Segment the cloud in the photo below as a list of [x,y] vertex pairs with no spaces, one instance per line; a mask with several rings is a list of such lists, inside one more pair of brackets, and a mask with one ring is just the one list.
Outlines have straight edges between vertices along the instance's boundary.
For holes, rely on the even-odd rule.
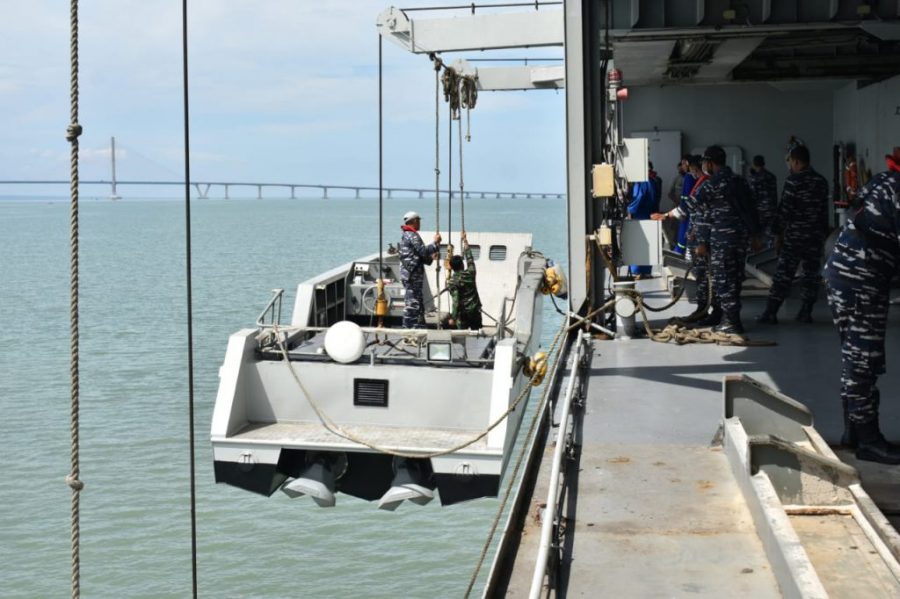
[[[325,2],[298,2],[294,0],[192,0],[189,6],[189,44],[191,155],[199,177],[291,180],[301,162],[305,170],[338,183],[348,176],[347,164],[362,165],[352,176],[373,178],[377,156],[377,14],[389,5],[382,0],[329,0]],[[109,160],[109,136],[118,137],[122,175],[168,177],[181,171],[183,126],[180,4],[158,0],[97,0],[81,4],[80,82],[81,96],[79,119],[86,130],[80,141],[85,166],[102,173]],[[0,178],[15,178],[38,171],[57,172],[69,153],[63,134],[69,119],[69,6],[54,0],[31,0],[26,9],[0,22],[0,128],[4,129],[6,151],[0,152]],[[549,92],[480,94],[472,125],[484,159],[470,167],[473,179],[496,177],[494,187],[562,186],[564,179],[558,156],[564,156],[561,101]],[[434,140],[434,78],[429,61],[386,42],[383,47],[386,170],[398,181],[428,179]],[[446,124],[446,105],[441,105],[441,123]],[[14,152],[11,148],[34,148],[34,152]],[[523,55],[522,50],[499,55]]]

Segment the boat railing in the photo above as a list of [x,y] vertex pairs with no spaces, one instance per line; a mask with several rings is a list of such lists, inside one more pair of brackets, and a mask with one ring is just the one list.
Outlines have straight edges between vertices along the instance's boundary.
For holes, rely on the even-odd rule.
[[281,324],[282,304],[284,289],[272,289],[273,294],[272,298],[258,317],[256,323],[257,327],[261,330]]

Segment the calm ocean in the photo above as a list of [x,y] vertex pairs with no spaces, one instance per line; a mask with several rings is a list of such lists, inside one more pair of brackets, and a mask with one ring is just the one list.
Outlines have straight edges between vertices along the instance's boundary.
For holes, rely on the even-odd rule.
[[[372,200],[194,200],[192,207],[199,594],[205,597],[459,597],[464,592],[499,504],[494,498],[449,507],[404,505],[395,513],[379,511],[374,505],[341,494],[334,509],[325,509],[277,493],[269,499],[213,482],[209,424],[228,334],[252,324],[276,287],[286,288],[285,309],[290,310],[297,282],[377,249],[377,202]],[[81,477],[87,486],[81,495],[81,587],[84,597],[187,597],[191,591],[184,217],[184,204],[175,200],[82,201],[80,220]],[[3,450],[0,491],[0,597],[68,597],[70,585],[70,492],[63,480],[69,469],[69,204],[67,200],[0,201],[0,440]],[[535,248],[556,259],[565,261],[565,205],[563,200],[468,200],[465,214],[471,231],[533,231]],[[408,209],[421,211],[425,228],[433,228],[434,208],[428,200],[386,200],[385,244],[399,237],[399,216]],[[545,309],[544,336],[550,338],[560,322],[553,310]]]

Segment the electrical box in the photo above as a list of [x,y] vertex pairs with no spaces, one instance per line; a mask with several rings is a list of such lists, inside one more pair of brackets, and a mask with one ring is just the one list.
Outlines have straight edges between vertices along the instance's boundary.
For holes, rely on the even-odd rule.
[[591,170],[592,176],[592,197],[597,198],[611,197],[615,195],[614,184],[614,170],[611,164],[604,163],[597,165],[593,165]]
[[624,220],[620,241],[622,264],[637,265],[661,265],[663,261],[663,246],[661,234],[661,221],[645,220]]
[[648,164],[649,156],[648,140],[645,138],[623,138],[623,147],[620,148],[619,157],[618,172],[623,175],[629,183],[647,181],[649,168]]

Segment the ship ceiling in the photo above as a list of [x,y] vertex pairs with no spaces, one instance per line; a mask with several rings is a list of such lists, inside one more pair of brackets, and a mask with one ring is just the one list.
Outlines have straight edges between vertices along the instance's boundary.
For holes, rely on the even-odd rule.
[[859,0],[795,0],[790,2],[707,0],[613,0],[610,36],[616,66],[623,71],[628,85],[672,85],[738,82],[770,82],[819,79],[856,80],[864,85],[900,74],[900,2],[863,2]]

